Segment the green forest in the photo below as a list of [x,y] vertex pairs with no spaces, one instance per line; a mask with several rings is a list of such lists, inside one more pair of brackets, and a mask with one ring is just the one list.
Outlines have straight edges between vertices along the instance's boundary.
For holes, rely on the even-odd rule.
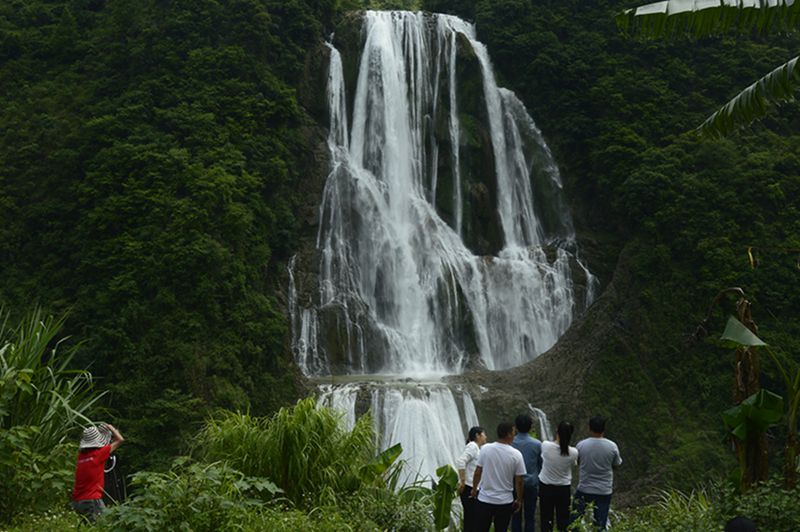
[[[799,54],[800,32],[729,31],[716,36],[649,38],[622,32],[614,16],[638,4],[629,0],[416,0],[4,0],[0,11],[0,530],[61,530],[79,523],[67,508],[78,438],[86,420],[110,420],[126,435],[121,454],[130,479],[131,502],[109,510],[108,530],[438,530],[454,493],[445,470],[436,488],[398,487],[396,455],[378,452],[367,416],[350,432],[341,430],[332,411],[313,409],[312,388],[293,361],[287,305],[288,263],[301,245],[317,238],[313,220],[326,173],[317,154],[327,126],[319,48],[355,10],[412,9],[454,14],[474,23],[478,39],[486,44],[500,84],[516,92],[545,136],[561,171],[583,256],[600,280],[600,292],[612,285],[625,303],[622,312],[601,317],[613,331],[613,341],[599,347],[580,411],[593,410],[610,418],[627,463],[620,477],[617,530],[709,530],[737,514],[749,514],[763,530],[794,530],[800,521],[800,492],[784,487],[786,441],[797,429],[785,415],[765,429],[771,480],[739,493],[728,479],[738,464],[722,414],[734,405],[736,346],[720,341],[737,298],[714,296],[730,286],[743,289],[761,338],[793,377],[800,360],[800,108],[796,101],[771,106],[763,119],[720,138],[703,137],[694,129],[752,81]],[[788,399],[793,393],[771,355],[761,350],[760,385]],[[297,447],[269,444],[279,432]],[[292,478],[274,464],[294,468]]]

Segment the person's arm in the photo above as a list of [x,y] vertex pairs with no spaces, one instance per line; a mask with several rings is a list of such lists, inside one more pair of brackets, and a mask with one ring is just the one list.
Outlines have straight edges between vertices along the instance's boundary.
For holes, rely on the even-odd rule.
[[466,467],[468,463],[472,461],[475,458],[471,452],[472,445],[467,444],[463,452],[455,462],[456,467],[459,477],[458,493],[461,494],[465,486],[466,478]]
[[476,498],[478,493],[480,481],[482,476],[482,466],[478,465],[476,469],[473,478],[473,484],[471,492],[471,497]]
[[110,443],[111,447],[112,454],[124,441],[124,439],[120,432],[113,426],[107,423],[107,428],[111,431],[112,435],[112,439]]
[[515,475],[515,487],[517,498],[513,503],[512,508],[514,513],[519,512],[523,505],[524,494],[523,477],[522,475]]
[[465,486],[465,477],[466,473],[465,469],[458,469],[459,482],[458,489],[458,495],[462,494]]
[[622,465],[622,461],[620,453],[618,447],[616,447],[615,450],[615,454],[612,466],[615,469]]

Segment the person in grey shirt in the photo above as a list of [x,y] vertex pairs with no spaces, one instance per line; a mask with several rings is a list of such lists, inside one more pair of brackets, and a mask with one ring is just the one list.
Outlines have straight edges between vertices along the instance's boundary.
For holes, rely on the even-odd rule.
[[590,437],[580,441],[576,444],[579,454],[579,474],[580,478],[575,495],[575,510],[578,515],[582,515],[588,503],[594,503],[594,524],[601,530],[606,530],[613,487],[613,470],[623,464],[617,444],[604,437],[606,420],[599,416],[594,416],[589,421],[589,427]]

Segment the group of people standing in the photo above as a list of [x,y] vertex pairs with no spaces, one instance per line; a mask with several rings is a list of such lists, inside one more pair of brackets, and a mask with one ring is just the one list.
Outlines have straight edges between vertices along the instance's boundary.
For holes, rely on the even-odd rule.
[[[459,491],[464,510],[463,521],[465,532],[488,532],[493,523],[495,532],[505,532],[511,522],[513,532],[533,532],[535,528],[535,514],[538,501],[542,531],[566,530],[573,515],[582,515],[589,504],[594,504],[593,520],[599,531],[606,529],[613,486],[613,470],[621,465],[622,461],[618,447],[614,442],[604,437],[606,421],[600,415],[589,419],[589,437],[577,443],[575,447],[570,445],[574,429],[570,422],[559,423],[554,441],[540,441],[529,434],[534,420],[528,414],[517,416],[514,424],[503,422],[497,426],[497,441],[487,445],[487,432],[481,427],[472,427],[469,432],[466,447],[456,462],[460,480]],[[579,482],[571,505],[572,471],[576,466],[579,471]]]

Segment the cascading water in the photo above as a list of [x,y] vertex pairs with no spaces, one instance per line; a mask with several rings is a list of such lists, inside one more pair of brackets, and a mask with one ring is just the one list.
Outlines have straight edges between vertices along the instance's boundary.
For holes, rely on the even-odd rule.
[[[460,373],[469,367],[503,369],[526,363],[551,347],[592,299],[594,278],[577,259],[572,223],[562,195],[559,171],[537,127],[513,92],[497,87],[486,49],[475,37],[473,26],[455,17],[417,13],[367,11],[364,20],[364,39],[351,113],[349,113],[342,56],[331,43],[328,84],[330,171],[321,200],[318,238],[318,290],[302,305],[297,298],[294,260],[290,266],[290,310],[296,361],[307,376],[359,375],[362,382],[322,388],[320,401],[345,410],[347,423],[354,423],[359,394],[366,394],[383,446],[401,441],[410,468],[427,476],[443,463],[452,462],[463,445],[463,432],[478,420],[470,396],[435,381],[443,375]],[[474,94],[460,87],[461,58],[473,65]],[[577,294],[572,271],[580,271],[586,281],[582,301]],[[418,383],[397,383],[376,375],[418,379]]]

